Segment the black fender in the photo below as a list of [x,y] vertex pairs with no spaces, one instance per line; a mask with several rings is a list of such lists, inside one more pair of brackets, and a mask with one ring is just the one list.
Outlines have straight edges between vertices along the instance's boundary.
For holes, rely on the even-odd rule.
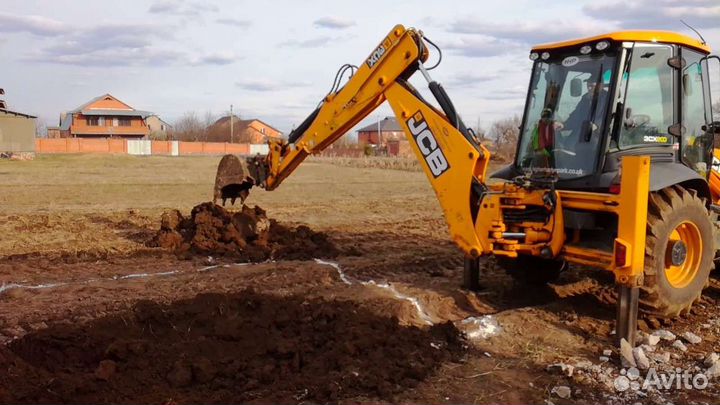
[[499,179],[510,180],[519,174],[518,173],[513,164],[508,164],[494,172],[490,176],[490,178],[495,178]]
[[[698,173],[683,164],[675,162],[660,162],[656,163],[651,163],[650,172],[650,183],[649,187],[650,191],[657,191],[675,185],[679,185],[687,189],[695,190],[701,198],[705,199],[709,204],[711,201],[711,194],[708,181]],[[623,171],[622,175],[627,175]]]

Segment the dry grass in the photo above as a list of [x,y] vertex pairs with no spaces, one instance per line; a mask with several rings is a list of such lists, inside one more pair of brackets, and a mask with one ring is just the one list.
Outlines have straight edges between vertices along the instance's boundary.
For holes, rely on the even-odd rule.
[[[193,206],[211,199],[219,156],[179,157],[111,155],[42,155],[32,161],[0,161],[0,234],[15,236],[0,239],[0,255],[45,251],[87,250],[102,245],[102,250],[123,249],[132,245],[123,235],[127,227],[158,227],[160,214],[166,209],[178,209],[188,213]],[[338,166],[325,162],[306,162],[275,191],[253,190],[247,203],[265,208],[272,217],[287,223],[306,223],[320,230],[340,226],[358,227],[374,222],[407,221],[420,216],[441,217],[441,211],[425,175],[419,172]]]
[[422,172],[421,167],[416,158],[396,157],[391,157],[369,156],[359,158],[345,157],[334,157],[314,156],[309,158],[309,161],[313,162],[330,164],[347,167],[362,168],[372,168]]

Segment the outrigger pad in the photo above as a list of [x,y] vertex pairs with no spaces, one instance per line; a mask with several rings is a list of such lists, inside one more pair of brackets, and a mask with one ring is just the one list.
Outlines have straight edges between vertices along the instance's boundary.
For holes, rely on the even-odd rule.
[[233,155],[228,154],[223,157],[219,164],[216,176],[214,190],[214,201],[216,204],[218,199],[221,199],[224,206],[227,199],[230,199],[233,205],[238,197],[241,203],[248,197],[250,188],[255,184],[255,179],[250,175],[250,171],[246,160]]

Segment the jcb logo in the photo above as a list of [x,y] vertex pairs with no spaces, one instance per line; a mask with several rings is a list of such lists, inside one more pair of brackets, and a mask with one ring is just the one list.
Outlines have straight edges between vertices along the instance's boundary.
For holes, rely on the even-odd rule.
[[367,60],[367,64],[369,68],[372,68],[383,56],[386,52],[390,46],[391,42],[389,38],[386,38],[375,50],[370,56]]
[[448,162],[437,142],[436,138],[430,130],[422,114],[419,110],[406,123],[433,176],[436,178],[443,174],[450,167]]
[[368,59],[367,62],[368,67],[372,68],[380,59],[384,54],[386,50],[384,46],[380,45],[371,55]]

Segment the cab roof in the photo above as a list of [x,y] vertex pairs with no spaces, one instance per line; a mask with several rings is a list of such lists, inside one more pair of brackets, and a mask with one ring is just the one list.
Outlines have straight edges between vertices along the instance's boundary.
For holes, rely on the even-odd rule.
[[532,52],[543,50],[547,50],[579,45],[587,43],[593,44],[598,41],[605,40],[609,40],[617,42],[629,41],[666,43],[683,45],[705,53],[711,53],[711,48],[698,40],[685,35],[667,31],[649,31],[639,30],[637,31],[621,31],[603,34],[591,37],[560,42],[537,45],[532,47]]

